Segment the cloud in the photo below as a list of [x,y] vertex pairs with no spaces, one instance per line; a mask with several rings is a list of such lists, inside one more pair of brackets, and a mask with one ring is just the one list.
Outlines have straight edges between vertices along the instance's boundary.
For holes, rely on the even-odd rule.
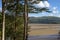
[[59,10],[58,11],[57,7],[53,7],[52,9],[52,13],[49,13],[49,16],[55,16],[60,17]]
[[59,17],[60,17],[60,15],[56,16]]
[[9,13],[8,10],[5,10],[4,13]]
[[45,7],[49,8],[50,7],[50,3],[49,5],[48,1],[46,1],[42,2],[44,3]]
[[59,13],[59,11],[52,11],[52,13]]
[[47,16],[53,16],[55,15],[51,13]]
[[34,7],[37,8],[44,8],[45,6],[43,3],[43,1],[41,1],[37,4],[33,4]]
[[53,7],[54,10],[58,9],[56,8],[58,7]]
[[50,7],[50,3],[49,5],[48,1],[41,1],[37,4],[33,4],[34,7],[37,8],[49,8]]
[[2,12],[2,8],[0,6],[0,12]]
[[53,7],[52,13],[59,13],[58,9],[56,8],[58,7]]
[[31,2],[38,1],[36,0],[31,0]]

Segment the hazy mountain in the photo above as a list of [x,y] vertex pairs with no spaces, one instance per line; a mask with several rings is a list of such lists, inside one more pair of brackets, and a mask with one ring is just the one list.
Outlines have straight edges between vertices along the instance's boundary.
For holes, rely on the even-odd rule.
[[37,23],[48,24],[59,24],[60,22],[60,18],[59,17],[49,16],[45,16],[41,17],[29,17],[29,23]]

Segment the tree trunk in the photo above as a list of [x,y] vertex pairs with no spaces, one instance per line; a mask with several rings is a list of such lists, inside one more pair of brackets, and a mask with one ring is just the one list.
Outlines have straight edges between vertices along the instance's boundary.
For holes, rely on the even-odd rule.
[[5,15],[4,10],[5,12],[5,5],[4,7],[5,3],[6,0],[2,0],[2,40],[5,40]]
[[27,8],[28,4],[27,6],[27,0],[25,0],[24,11],[24,16],[23,14],[24,18],[24,35],[23,40],[27,40],[28,35],[26,34],[28,34],[27,30],[28,32],[28,12]]

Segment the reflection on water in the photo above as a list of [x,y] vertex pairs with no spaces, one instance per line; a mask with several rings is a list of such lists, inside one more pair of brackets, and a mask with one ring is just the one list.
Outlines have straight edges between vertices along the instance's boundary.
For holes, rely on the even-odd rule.
[[60,40],[60,36],[57,34],[53,34],[55,35],[42,35],[30,36],[29,35],[28,40]]

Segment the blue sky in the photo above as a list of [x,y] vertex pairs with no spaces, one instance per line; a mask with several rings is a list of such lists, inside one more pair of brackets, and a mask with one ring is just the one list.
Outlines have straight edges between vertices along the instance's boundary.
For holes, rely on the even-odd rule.
[[[55,16],[60,17],[60,0],[48,0],[48,1],[50,5],[50,10],[54,10],[52,9],[56,10],[52,12],[54,13],[49,13],[45,12],[33,14],[34,13],[28,15],[31,16],[37,17],[46,16]],[[2,7],[2,0],[0,0],[0,11]]]
[[0,9],[2,6],[2,0],[0,0]]
[[49,13],[45,12],[34,14],[29,14],[29,16],[37,17],[46,16],[55,16],[60,17],[60,0],[48,0],[48,1],[50,5],[50,10],[54,10],[52,9],[56,10],[52,12],[54,13]]
[[2,11],[2,0],[0,0],[0,11]]
[[60,0],[48,0],[48,1],[52,7],[58,7],[58,10],[60,10]]

